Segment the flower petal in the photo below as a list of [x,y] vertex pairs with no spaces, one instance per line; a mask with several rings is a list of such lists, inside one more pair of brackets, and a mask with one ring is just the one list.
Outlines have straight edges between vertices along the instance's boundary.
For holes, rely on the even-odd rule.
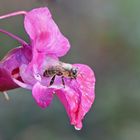
[[31,11],[26,14],[24,23],[25,27],[26,30],[30,37],[32,41],[32,43],[33,49],[39,52],[42,52],[46,54],[54,54],[58,57],[62,56],[66,54],[70,47],[70,45],[66,37],[63,36],[61,32],[60,32],[58,27],[53,20],[51,16],[51,14],[48,8],[46,7],[44,8],[38,8]]
[[74,90],[66,86],[65,88],[60,89],[56,91],[56,94],[64,106],[68,115],[70,119],[71,124],[73,125],[77,124],[77,115],[79,99],[79,94]]
[[11,79],[19,86],[23,88],[31,90],[32,88],[32,86],[28,84],[14,78]]
[[1,65],[9,71],[10,71],[11,74],[12,70],[16,68],[22,66],[20,65],[29,63],[32,57],[32,54],[30,48],[26,48],[21,46],[22,47],[13,48],[15,49],[10,50],[4,58],[0,61]]
[[18,85],[14,83],[11,77],[9,72],[7,70],[0,66],[0,91],[4,91],[16,88],[18,87]]
[[[28,63],[30,58],[31,54],[27,51],[30,51],[24,47],[25,48],[21,47],[16,47],[18,48],[13,49],[7,53],[7,54],[0,62],[0,91],[10,90],[11,89],[19,87],[17,83],[13,81],[13,78],[19,80],[20,83],[22,80],[20,76],[19,69],[22,64],[27,63]],[[29,53],[30,55],[28,55]]]
[[32,93],[33,97],[37,103],[41,108],[45,108],[48,107],[52,100],[53,96],[53,89],[51,88],[47,88],[46,86],[42,86],[38,81],[34,86],[32,90]]
[[79,109],[77,120],[78,123],[77,123],[76,128],[79,128],[80,130],[80,125],[79,127],[80,122],[84,117],[87,112],[88,112],[92,105],[94,101],[95,97],[95,78],[94,73],[90,67],[86,65],[80,64],[75,64],[74,66],[78,67],[79,74],[78,75],[76,79],[77,82],[79,86],[78,87],[80,88],[78,88],[81,93]]
[[78,75],[76,79],[70,80],[65,78],[65,83],[66,87],[58,90],[56,92],[57,95],[65,107],[66,110],[70,118],[71,124],[74,125],[77,130],[80,130],[82,127],[82,121],[85,115],[89,110],[94,101],[95,97],[94,89],[95,87],[95,77],[93,72],[88,66],[81,64],[75,64],[74,66],[78,67],[79,74]]

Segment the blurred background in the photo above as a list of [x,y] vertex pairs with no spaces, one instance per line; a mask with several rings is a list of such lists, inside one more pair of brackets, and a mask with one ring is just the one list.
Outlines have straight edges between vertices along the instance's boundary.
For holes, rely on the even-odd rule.
[[[140,104],[140,7],[140,0],[56,0],[0,0],[0,15],[20,10],[30,10],[36,7],[48,6],[52,13],[54,18],[60,29],[69,40],[71,44],[71,49],[67,55],[60,60],[70,63],[81,63],[88,64],[95,72],[97,81],[96,84],[96,99],[90,111],[86,116],[83,123],[83,128],[81,131],[77,131],[69,124],[69,120],[63,106],[56,97],[54,99],[50,107],[44,110],[41,109],[37,106],[32,97],[31,92],[24,89],[18,89],[9,91],[10,101],[5,100],[2,94],[0,94],[0,140],[67,140],[136,140],[140,140],[140,112],[139,108]],[[18,16],[3,20],[0,21],[0,27],[13,33],[28,41],[28,37],[24,30],[23,23],[23,17]],[[5,35],[0,33],[0,59],[12,48],[21,45]]]

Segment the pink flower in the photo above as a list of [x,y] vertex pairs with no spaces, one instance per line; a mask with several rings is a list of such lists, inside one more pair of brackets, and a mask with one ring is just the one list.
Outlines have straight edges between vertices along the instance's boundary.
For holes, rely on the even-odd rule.
[[64,106],[70,119],[71,124],[75,126],[78,130],[82,128],[82,121],[85,115],[89,110],[94,101],[95,95],[94,91],[95,85],[95,77],[93,72],[87,65],[79,64],[72,64],[64,63],[59,61],[59,57],[63,56],[69,51],[70,45],[67,39],[62,35],[57,26],[53,20],[50,11],[46,8],[38,8],[26,13],[22,11],[3,16],[0,17],[0,19],[16,15],[23,14],[25,15],[24,23],[25,29],[29,36],[32,43],[29,44],[8,32],[1,30],[0,31],[7,34],[12,37],[18,40],[22,45],[22,47],[17,48],[11,51],[0,63],[0,91],[5,91],[10,89],[17,88],[18,86],[32,90],[32,94],[35,100],[40,107],[45,108],[49,106],[53,98],[53,95],[56,94]]
[[19,68],[24,64],[28,64],[31,60],[32,56],[31,47],[19,38],[16,36],[4,30],[0,29],[0,32],[4,33],[19,41],[22,45],[22,46],[16,48],[11,50],[7,54],[0,62],[0,91],[2,92],[19,87],[13,80],[14,77],[16,79],[22,81],[20,74]]

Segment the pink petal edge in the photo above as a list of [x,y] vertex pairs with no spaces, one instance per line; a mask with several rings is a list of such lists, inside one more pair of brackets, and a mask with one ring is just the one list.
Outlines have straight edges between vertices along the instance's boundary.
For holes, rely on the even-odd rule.
[[64,106],[70,119],[71,124],[74,125],[76,130],[80,130],[82,127],[82,121],[84,117],[91,107],[94,101],[95,97],[94,89],[95,87],[95,77],[93,71],[87,65],[79,64],[74,64],[74,66],[78,67],[79,73],[76,79],[70,82],[69,82],[65,80],[67,86],[64,88],[57,90],[56,89],[56,94]]
[[32,93],[33,97],[38,105],[42,108],[45,108],[49,106],[53,98],[53,89],[49,88],[47,88],[47,87],[42,85],[38,82],[33,86]]
[[46,7],[42,8],[40,8],[34,9],[26,14],[24,24],[26,32],[27,32],[31,39],[32,43],[33,49],[39,52],[42,52],[48,54],[54,54],[58,57],[63,56],[67,53],[70,47],[69,41],[68,41],[66,37],[63,36],[61,32],[60,32],[58,27],[53,20],[51,16],[51,14],[48,8]]

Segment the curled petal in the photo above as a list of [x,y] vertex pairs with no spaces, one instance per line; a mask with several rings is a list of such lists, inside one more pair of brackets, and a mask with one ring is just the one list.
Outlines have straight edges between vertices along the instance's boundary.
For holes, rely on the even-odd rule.
[[12,89],[19,87],[18,86],[16,83],[14,83],[9,72],[5,69],[0,66],[0,91],[4,91]]
[[[76,68],[77,66],[78,68],[79,73],[76,80],[78,84],[78,88],[81,93],[79,108],[78,117],[77,116],[77,120],[80,124],[80,122],[84,117],[87,112],[88,112],[92,105],[94,101],[95,97],[95,78],[94,73],[91,68],[86,65],[80,64],[75,64]],[[80,127],[77,123],[76,128],[77,128],[81,129],[80,128]]]
[[[20,75],[19,71],[19,67],[24,63],[28,63],[28,62],[30,58],[28,58],[32,55],[28,56],[28,49],[22,47],[18,47],[18,48],[13,49],[7,53],[7,54],[0,62],[0,91],[3,91],[13,89],[19,87],[17,83],[12,80],[15,79],[19,80],[19,82],[22,81]],[[27,56],[29,57],[26,57]]]
[[18,47],[14,49],[13,49],[7,53],[7,54],[0,62],[2,67],[6,68],[11,74],[12,70],[16,68],[22,66],[20,65],[29,63],[30,59],[31,61],[31,56],[32,54],[30,49],[25,47],[25,48],[21,46],[22,47]]
[[32,41],[32,43],[33,49],[39,52],[47,54],[53,54],[57,56],[58,57],[62,56],[66,54],[70,47],[68,40],[62,34],[59,30],[58,26],[56,25],[51,16],[51,14],[47,7],[43,8],[41,8],[35,9],[31,11],[26,14],[24,23],[26,31],[29,35]]
[[64,106],[68,115],[70,119],[71,124],[75,125],[76,124],[77,124],[78,107],[79,99],[79,94],[74,90],[66,86],[65,88],[60,89],[56,91],[56,94]]
[[57,90],[56,93],[59,98],[65,107],[66,110],[70,118],[71,124],[74,125],[77,130],[80,130],[82,127],[82,121],[85,115],[89,110],[94,101],[95,97],[94,89],[95,87],[95,79],[93,71],[87,66],[86,65],[78,64],[73,65],[77,67],[78,67],[79,74],[78,75],[76,79],[70,80],[65,78],[65,84],[68,85],[64,88]]
[[37,103],[41,108],[45,108],[48,107],[52,100],[53,96],[53,89],[51,88],[46,88],[48,87],[41,85],[38,81],[34,86],[32,90],[32,93],[33,97]]
[[37,81],[34,77],[33,75],[34,73],[32,69],[31,67],[30,69],[30,65],[28,68],[28,65],[23,64],[22,66],[21,64],[20,71],[20,75],[22,79],[24,82],[25,83],[29,85],[32,85],[33,86]]

